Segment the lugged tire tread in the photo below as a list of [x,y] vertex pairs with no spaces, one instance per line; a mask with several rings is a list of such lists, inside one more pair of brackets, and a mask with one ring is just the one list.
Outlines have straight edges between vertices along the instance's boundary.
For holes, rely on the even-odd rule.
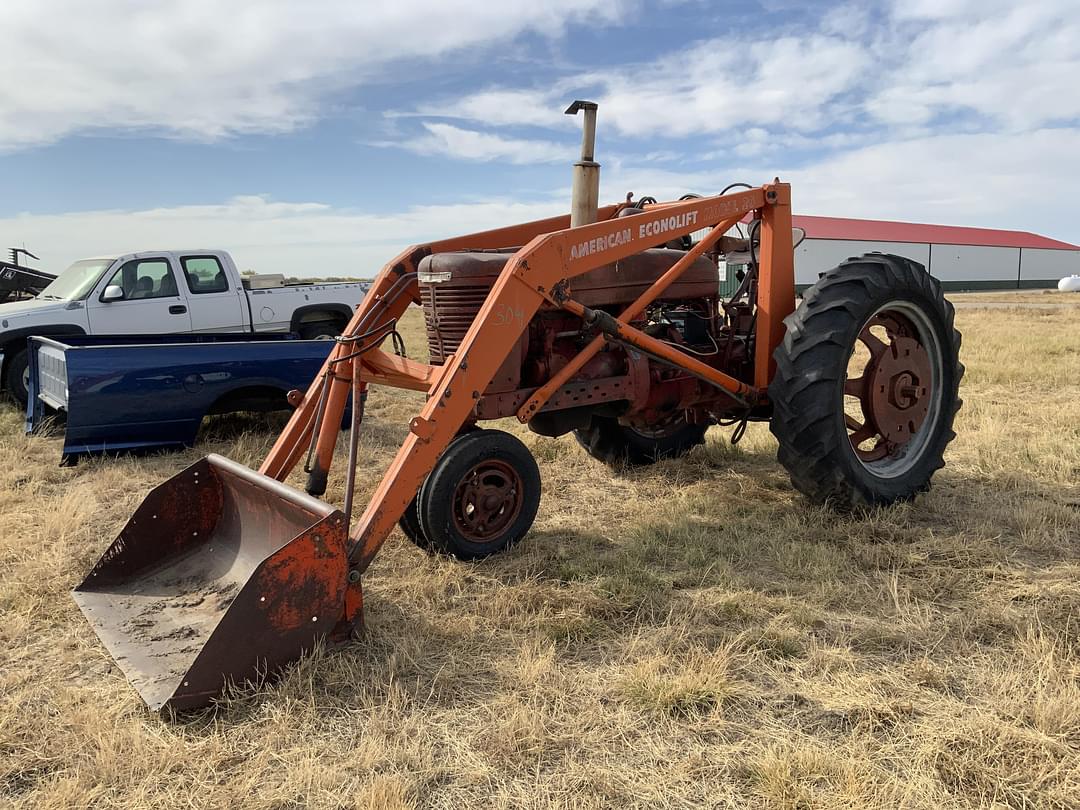
[[611,466],[617,467],[622,464],[637,466],[652,464],[661,459],[681,457],[694,447],[704,443],[707,424],[685,423],[672,435],[653,439],[635,434],[611,417],[593,416],[588,427],[573,431],[575,438],[590,456]]
[[[871,254],[850,258],[820,276],[819,281],[806,292],[799,308],[786,319],[786,335],[774,354],[777,370],[768,390],[774,408],[770,427],[779,442],[778,460],[787,469],[794,487],[816,503],[827,503],[841,510],[879,505],[907,499],[928,488],[931,473],[944,466],[944,449],[955,436],[952,421],[962,402],[956,392],[965,369],[958,359],[961,337],[954,325],[955,309],[944,297],[940,284],[915,261],[887,254]],[[836,420],[836,387],[846,368],[853,341],[851,335],[883,302],[905,296],[921,296],[936,312],[944,328],[943,364],[955,368],[943,394],[940,430],[932,438],[919,465],[930,468],[926,476],[905,474],[898,479],[884,479],[871,475],[855,461],[842,419]]]

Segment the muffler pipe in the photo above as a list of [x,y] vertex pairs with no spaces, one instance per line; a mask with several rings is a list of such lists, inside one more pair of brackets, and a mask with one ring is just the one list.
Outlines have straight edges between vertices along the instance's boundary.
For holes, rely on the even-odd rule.
[[599,201],[599,182],[600,164],[594,160],[595,146],[596,118],[598,106],[595,102],[576,100],[564,112],[568,115],[575,115],[580,111],[584,112],[581,158],[574,164],[572,186],[571,227],[576,227],[597,222]]

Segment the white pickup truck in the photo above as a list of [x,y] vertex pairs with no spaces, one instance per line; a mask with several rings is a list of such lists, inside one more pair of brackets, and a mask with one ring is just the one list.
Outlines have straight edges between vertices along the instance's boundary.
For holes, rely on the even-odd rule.
[[226,332],[296,332],[308,340],[338,335],[369,288],[366,282],[324,283],[284,285],[282,276],[241,276],[228,252],[202,249],[183,251],[152,251],[76,261],[32,300],[0,304],[0,381],[21,403],[27,401],[27,340],[28,336],[113,335]]

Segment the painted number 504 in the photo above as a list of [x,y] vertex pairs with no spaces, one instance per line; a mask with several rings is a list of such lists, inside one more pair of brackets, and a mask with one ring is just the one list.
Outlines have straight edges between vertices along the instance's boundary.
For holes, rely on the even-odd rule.
[[524,319],[524,313],[522,309],[516,309],[507,303],[497,306],[493,313],[494,320],[496,325],[501,326],[513,324],[523,325]]

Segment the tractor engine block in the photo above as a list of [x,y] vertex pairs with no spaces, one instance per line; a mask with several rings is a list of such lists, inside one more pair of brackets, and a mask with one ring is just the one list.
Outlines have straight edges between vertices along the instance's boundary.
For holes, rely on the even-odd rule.
[[[716,395],[716,390],[682,371],[654,362],[638,352],[613,344],[593,356],[562,391],[529,424],[535,432],[555,436],[575,428],[594,411],[617,417],[629,423],[652,424],[674,410],[690,408]],[[512,252],[508,251],[440,253],[423,258],[417,270],[431,364],[440,365],[456,352]],[[487,420],[512,415],[535,389],[551,379],[595,336],[576,316],[546,304],[531,320],[478,402],[475,417]],[[714,262],[704,256],[693,263],[635,323],[652,336],[703,356],[707,362],[733,359],[719,347],[725,327],[719,309],[719,272]],[[588,307],[617,315],[685,254],[678,249],[652,249],[569,280],[570,298]],[[745,353],[740,346],[736,353],[741,359]]]

